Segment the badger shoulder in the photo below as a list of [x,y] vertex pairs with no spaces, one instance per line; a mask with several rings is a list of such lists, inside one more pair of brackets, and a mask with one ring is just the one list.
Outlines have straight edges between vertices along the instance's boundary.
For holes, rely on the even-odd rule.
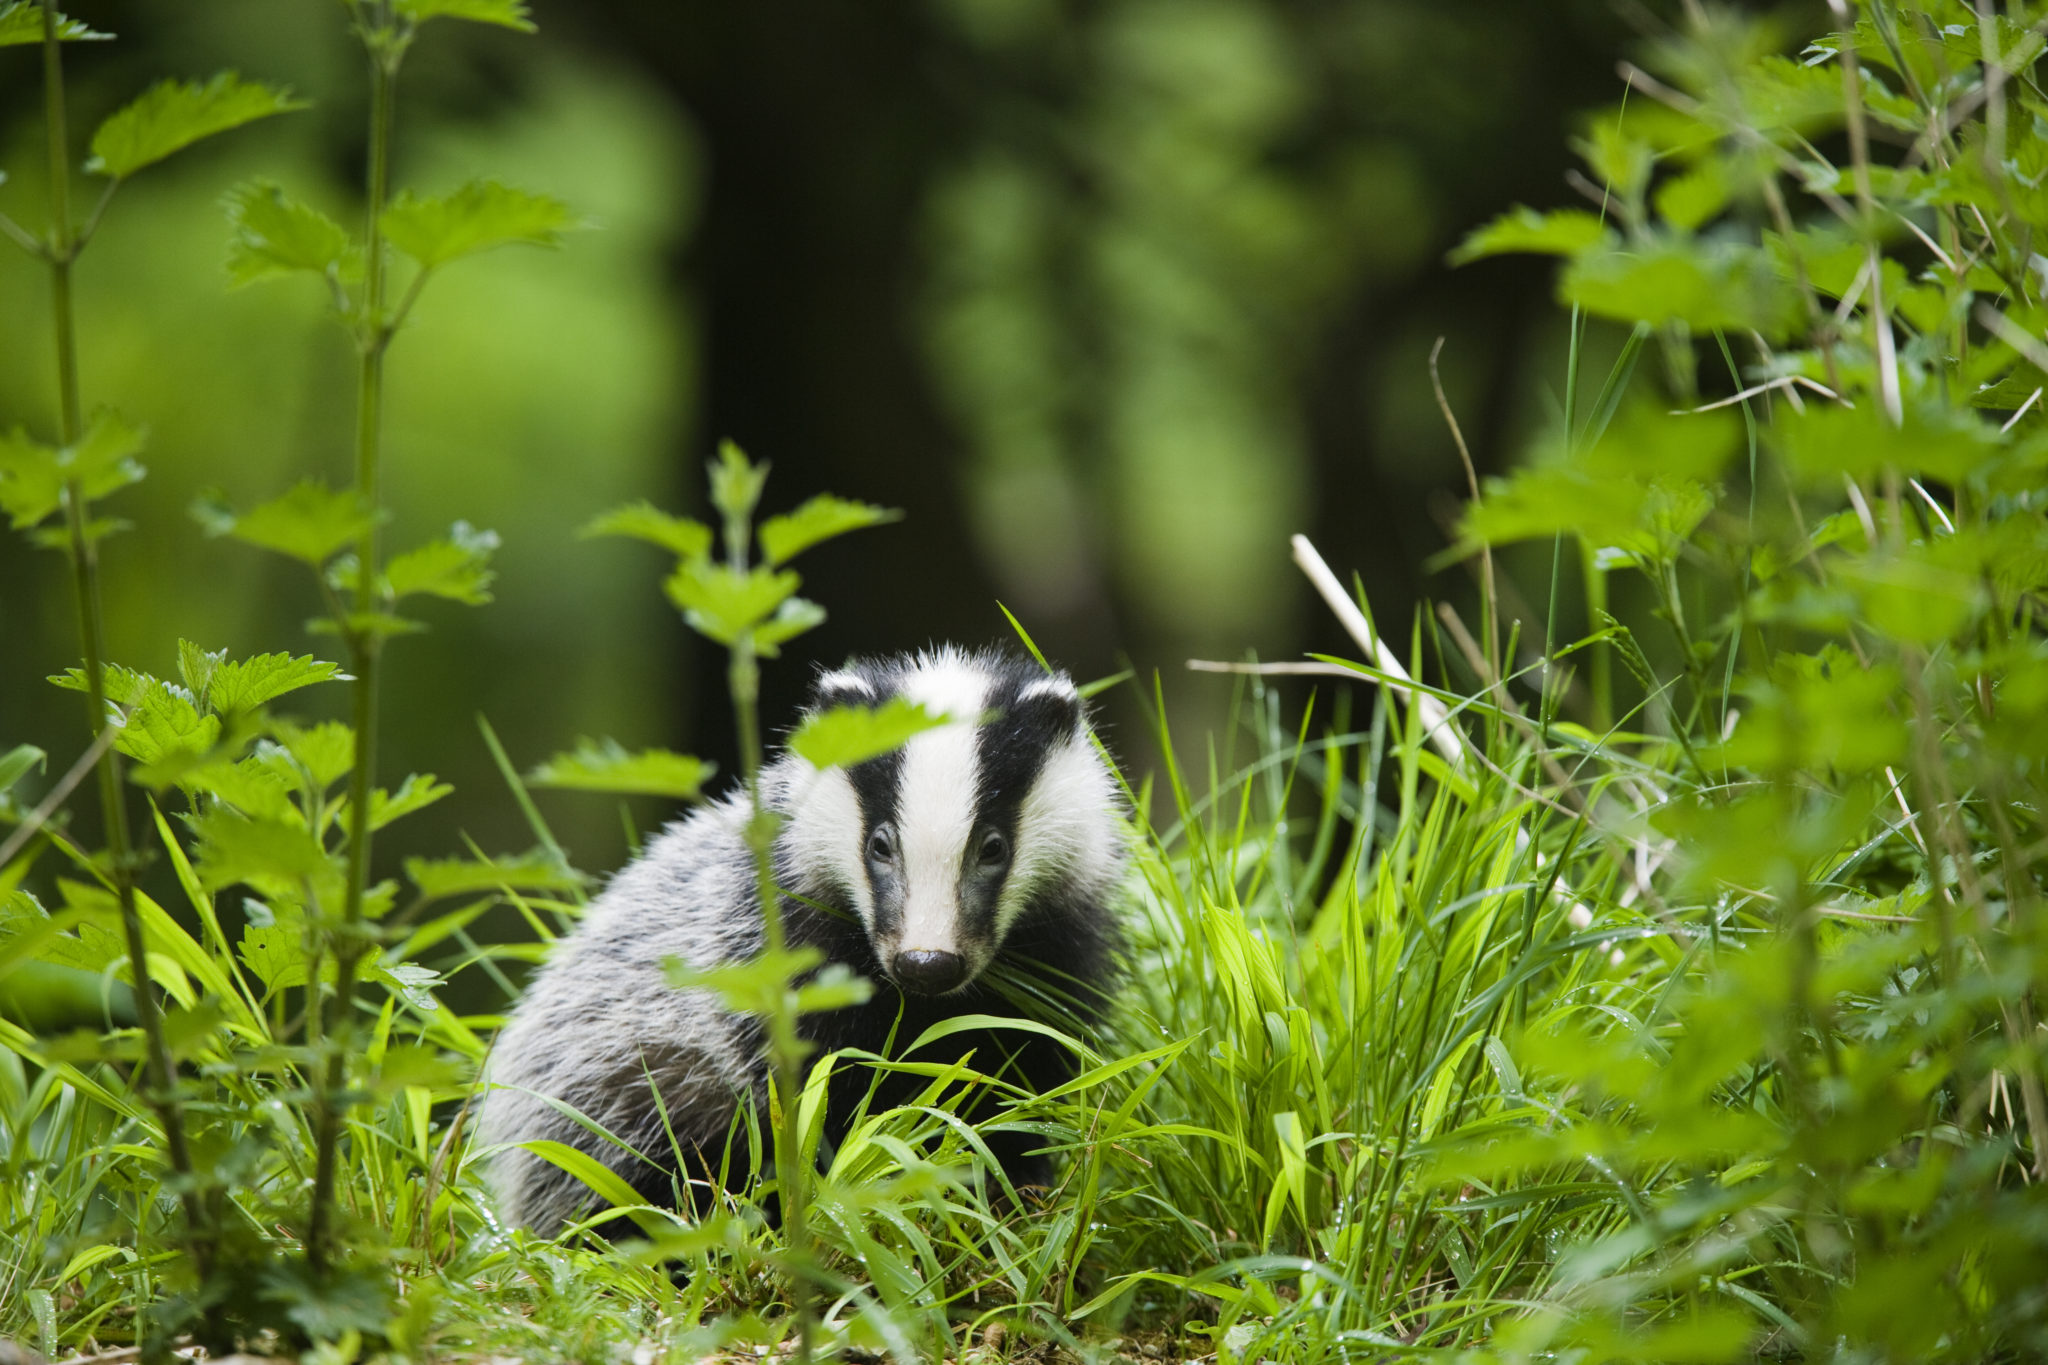
[[[722,1141],[739,1094],[757,1082],[759,1065],[758,1031],[726,1010],[708,990],[675,988],[667,982],[664,963],[672,958],[698,967],[742,959],[758,951],[762,927],[754,896],[752,863],[742,837],[745,805],[727,799],[670,825],[588,906],[578,930],[558,941],[494,1043],[487,1067],[478,1137],[490,1146],[548,1139],[585,1151],[632,1180],[672,1164],[671,1140],[702,1145]],[[491,1159],[490,1178],[509,1221],[551,1229],[588,1201],[588,1190],[551,1164],[509,1144]],[[613,1144],[556,1107],[563,1104],[620,1140]]]

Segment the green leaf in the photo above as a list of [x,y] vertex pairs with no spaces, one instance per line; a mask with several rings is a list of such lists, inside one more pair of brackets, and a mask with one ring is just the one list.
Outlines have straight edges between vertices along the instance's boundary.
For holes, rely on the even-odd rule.
[[202,882],[210,891],[245,883],[270,896],[291,899],[301,894],[302,883],[311,880],[325,900],[342,888],[342,870],[339,862],[302,823],[284,819],[248,817],[220,805],[187,819],[197,841],[194,861]]
[[1757,330],[1770,340],[1792,334],[1801,318],[1797,290],[1761,249],[1738,243],[1697,239],[1591,249],[1573,258],[1559,285],[1561,297],[1597,316],[1661,326],[1682,322],[1697,332]]
[[238,955],[246,967],[271,991],[305,984],[307,963],[302,926],[281,924],[259,925],[251,923],[244,928],[238,947]]
[[417,964],[374,961],[369,964],[367,976],[389,986],[417,1010],[424,1013],[439,1010],[439,1003],[431,993],[431,988],[442,983],[444,979],[439,973]]
[[737,523],[743,526],[749,521],[759,501],[769,470],[768,462],[752,463],[734,441],[721,441],[718,459],[708,465],[713,505],[717,508],[730,526]]
[[[128,707],[140,704],[150,688],[168,685],[150,675],[116,664],[104,664],[102,672],[102,687],[106,700],[111,704]],[[56,687],[81,693],[89,693],[89,685],[84,668],[72,667],[63,674],[49,676],[48,681]]]
[[503,856],[486,861],[474,859],[406,859],[406,874],[424,898],[431,899],[504,890],[578,890],[583,884],[584,878],[542,849],[519,855]]
[[780,645],[824,623],[826,616],[824,609],[814,602],[798,597],[791,597],[782,602],[773,617],[757,626],[753,633],[755,649],[763,658],[778,658]]
[[795,1007],[799,1013],[808,1014],[851,1007],[865,1003],[874,995],[874,983],[867,978],[856,974],[844,964],[835,962],[826,965],[810,980],[801,985],[796,992]]
[[361,270],[360,252],[344,228],[313,208],[286,195],[276,183],[260,179],[238,186],[225,200],[231,231],[227,266],[234,287],[302,271],[338,280],[353,279]]
[[1657,189],[1654,200],[1658,212],[1673,226],[1687,232],[1695,231],[1721,212],[1729,201],[1730,189],[1725,169],[1719,160],[1710,158],[1687,172],[1667,180]]
[[102,409],[75,446],[49,447],[33,440],[20,430],[0,438],[0,510],[9,516],[15,529],[30,528],[62,508],[66,487],[75,482],[87,504],[145,477],[143,468],[134,458],[144,446],[145,431]]
[[47,757],[44,751],[31,745],[24,744],[17,746],[0,757],[0,794],[4,794],[30,772],[44,769]]
[[778,1009],[797,982],[823,962],[823,954],[817,947],[805,946],[774,952],[765,950],[745,961],[730,961],[699,967],[672,956],[662,959],[664,978],[677,989],[703,989],[713,991],[730,1010],[756,1016],[765,1016]]
[[1505,480],[1489,479],[1485,495],[1466,510],[1461,537],[1468,543],[1500,544],[1570,532],[1594,549],[1612,548],[1653,559],[1671,556],[1712,509],[1711,483],[1737,449],[1738,420],[1727,410],[1693,414],[1669,414],[1645,404],[1624,408],[1592,447],[1573,451],[1552,447],[1536,465],[1519,470]]
[[[39,44],[43,39],[42,7],[31,0],[4,0],[0,5],[0,47]],[[56,25],[59,41],[103,41],[111,39],[114,35],[93,30],[80,21],[66,17],[59,12]]]
[[807,716],[789,740],[788,748],[818,769],[856,764],[894,750],[918,734],[961,718],[933,715],[921,705],[899,697],[874,707],[852,705],[833,707]]
[[759,539],[762,551],[769,564],[779,566],[811,546],[848,532],[900,520],[903,515],[901,511],[838,498],[829,494],[820,494],[804,503],[792,513],[769,518],[759,529]]
[[165,80],[104,121],[94,135],[86,170],[120,180],[198,141],[258,119],[306,107],[287,91],[243,80],[233,72],[223,72],[204,84]]
[[595,741],[583,738],[574,752],[555,756],[528,775],[528,782],[536,786],[627,794],[660,796],[680,800],[699,800],[702,786],[714,770],[712,763],[664,749],[651,749],[631,754],[614,740]]
[[270,730],[283,754],[289,757],[292,766],[303,771],[313,785],[313,796],[323,792],[352,768],[354,754],[354,736],[352,727],[340,721],[328,721],[309,727],[302,727],[291,722],[274,718],[270,721]]
[[316,660],[309,655],[295,657],[285,653],[266,653],[238,661],[223,661],[214,669],[209,684],[200,692],[203,703],[218,712],[231,714],[250,711],[292,691],[321,682],[351,680],[337,664]]
[[385,568],[386,591],[394,601],[419,592],[479,606],[492,601],[488,588],[496,576],[489,566],[490,556],[501,544],[495,531],[477,530],[464,521],[454,522],[448,537],[395,556]]
[[151,679],[139,700],[130,707],[125,724],[116,741],[116,748],[142,765],[176,768],[211,753],[222,731],[219,717],[201,714],[192,695],[182,687]]
[[1770,426],[1771,438],[1793,473],[1809,483],[1838,490],[1842,474],[1865,481],[1892,471],[1908,476],[1930,476],[1953,485],[1999,456],[2004,444],[1996,427],[1971,411],[1934,403],[1916,403],[1906,408],[1900,425],[1890,423],[1874,400],[1855,408],[1810,403],[1803,413],[1785,412]]
[[666,513],[644,500],[607,511],[585,524],[578,533],[580,537],[619,536],[641,539],[665,548],[685,560],[703,557],[711,551],[713,536],[711,528],[695,520]]
[[1591,247],[1615,240],[1615,234],[1591,211],[1571,209],[1542,213],[1519,205],[1487,225],[1470,233],[1448,258],[1451,265],[1460,266],[1484,258],[1513,253],[1575,255]]
[[396,0],[397,13],[417,23],[441,17],[498,25],[529,33],[537,31],[524,0]]
[[428,806],[451,794],[454,789],[451,785],[440,782],[430,774],[408,774],[395,793],[388,793],[380,788],[372,792],[370,826],[373,831],[380,830],[394,821]]
[[388,241],[428,270],[459,258],[504,245],[519,243],[557,247],[562,233],[580,225],[565,204],[558,200],[517,190],[492,181],[474,181],[447,195],[424,199],[404,192],[385,210],[380,222]]
[[252,757],[233,762],[215,762],[188,769],[182,774],[181,783],[190,790],[205,792],[228,804],[245,816],[304,826],[304,818],[293,802],[290,776],[258,758]]
[[238,516],[217,500],[204,498],[194,506],[194,513],[211,534],[228,536],[318,566],[355,541],[384,518],[355,490],[335,490],[318,481],[304,480],[282,496]]
[[646,1201],[620,1176],[595,1158],[574,1147],[548,1139],[534,1139],[518,1144],[523,1149],[559,1168],[585,1185],[615,1207],[627,1209],[629,1217],[645,1232],[653,1234],[674,1224],[645,1211]]
[[765,620],[795,593],[801,579],[792,571],[775,572],[761,566],[742,573],[722,563],[694,560],[685,562],[665,583],[665,589],[693,629],[720,643],[731,646],[743,633]]

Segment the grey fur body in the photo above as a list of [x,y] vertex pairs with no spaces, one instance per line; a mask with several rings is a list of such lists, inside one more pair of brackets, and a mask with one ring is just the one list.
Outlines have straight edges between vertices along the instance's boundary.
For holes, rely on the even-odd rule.
[[[886,760],[822,772],[788,754],[763,769],[762,800],[786,817],[774,858],[778,886],[831,912],[784,899],[788,936],[876,981],[870,1004],[804,1019],[804,1033],[821,1047],[885,1048],[891,1031],[905,1042],[949,1015],[1040,1013],[1016,1000],[1057,996],[1053,1021],[1086,1027],[1101,1016],[1116,974],[1119,938],[1110,903],[1122,871],[1121,805],[1112,776],[1096,753],[1072,682],[1002,655],[943,652],[864,662],[820,677],[815,706],[907,695],[955,716],[996,712],[995,720],[931,731]],[[551,1233],[593,1205],[584,1184],[514,1144],[543,1138],[581,1149],[618,1172],[651,1203],[677,1205],[683,1181],[715,1179],[740,1104],[762,1104],[767,1070],[758,1023],[729,1012],[709,991],[670,987],[662,963],[671,957],[699,967],[744,960],[759,952],[764,934],[751,859],[740,836],[748,806],[734,794],[671,824],[611,882],[536,975],[494,1045],[478,1136],[500,1150],[490,1167],[501,1214],[509,1221]],[[1000,1057],[1034,1089],[1055,1085],[1072,1073],[1065,1050],[992,1032],[966,1041],[984,1067]],[[1044,1180],[1050,1166],[1013,1136],[997,1153],[1019,1183]],[[832,1140],[867,1080],[849,1076],[827,1103]],[[642,1156],[596,1137],[549,1100],[573,1107]],[[928,979],[929,962],[946,964],[940,981]],[[745,1169],[744,1137],[732,1157]]]

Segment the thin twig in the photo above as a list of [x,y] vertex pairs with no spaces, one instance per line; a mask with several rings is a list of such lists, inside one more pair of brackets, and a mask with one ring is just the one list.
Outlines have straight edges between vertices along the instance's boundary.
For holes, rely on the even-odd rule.
[[4,842],[0,842],[0,867],[5,867],[15,854],[43,827],[76,787],[93,769],[119,732],[120,725],[109,723],[101,727],[91,744],[67,772]]

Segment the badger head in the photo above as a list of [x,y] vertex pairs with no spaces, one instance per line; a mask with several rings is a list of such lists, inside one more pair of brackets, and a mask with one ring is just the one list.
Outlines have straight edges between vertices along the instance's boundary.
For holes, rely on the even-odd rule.
[[889,754],[849,768],[802,772],[793,783],[780,849],[794,886],[816,888],[846,902],[858,914],[881,969],[901,990],[930,996],[967,988],[996,957],[1011,929],[1036,908],[1097,897],[1115,880],[1121,858],[1116,784],[1092,742],[1081,699],[1070,679],[1001,654],[946,649],[917,656],[857,661],[818,678],[812,709],[848,704],[875,705],[898,695],[952,719]]

